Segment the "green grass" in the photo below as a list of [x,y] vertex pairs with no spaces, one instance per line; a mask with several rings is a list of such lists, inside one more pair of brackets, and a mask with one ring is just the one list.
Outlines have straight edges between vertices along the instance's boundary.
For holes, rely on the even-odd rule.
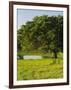
[[30,80],[45,79],[50,79],[63,78],[63,60],[61,59],[57,59],[57,62],[55,62],[55,60],[51,58],[47,58],[49,59],[46,58],[45,59],[37,60],[17,60],[17,68],[18,66],[17,70],[18,68],[17,72],[18,70],[17,75],[17,79],[20,80]]

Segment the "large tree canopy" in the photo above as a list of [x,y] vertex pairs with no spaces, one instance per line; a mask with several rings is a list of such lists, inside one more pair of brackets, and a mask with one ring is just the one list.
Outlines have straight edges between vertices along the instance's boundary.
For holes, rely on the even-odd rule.
[[38,51],[48,52],[50,51],[56,54],[56,53],[60,51],[62,52],[63,50],[63,17],[61,16],[49,16],[43,15],[45,16],[38,16],[34,17],[32,21],[27,21],[25,25],[22,25],[20,29],[18,30],[17,31],[17,46],[18,50],[31,51],[37,50]]

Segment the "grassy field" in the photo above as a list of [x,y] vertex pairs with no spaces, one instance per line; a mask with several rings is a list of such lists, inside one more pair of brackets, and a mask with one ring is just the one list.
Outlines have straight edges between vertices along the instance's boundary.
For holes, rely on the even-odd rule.
[[17,68],[18,66],[17,70],[18,68],[17,72],[18,70],[17,75],[17,79],[20,80],[30,80],[45,79],[50,79],[63,78],[63,60],[61,59],[57,59],[57,62],[56,63],[54,62],[55,60],[51,58],[43,58],[45,59],[37,60],[17,60]]

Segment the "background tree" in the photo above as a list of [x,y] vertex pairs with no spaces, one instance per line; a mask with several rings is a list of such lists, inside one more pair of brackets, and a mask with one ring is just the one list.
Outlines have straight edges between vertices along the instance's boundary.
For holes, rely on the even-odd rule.
[[49,51],[54,53],[54,57],[57,58],[57,54],[58,52],[62,52],[63,50],[63,17],[61,16],[49,16],[43,15],[45,16],[38,16],[34,17],[32,21],[27,21],[25,25],[22,25],[20,29],[17,31],[17,46],[18,50],[29,51],[27,52],[34,51],[35,51],[35,50],[39,52],[39,51],[48,53]]

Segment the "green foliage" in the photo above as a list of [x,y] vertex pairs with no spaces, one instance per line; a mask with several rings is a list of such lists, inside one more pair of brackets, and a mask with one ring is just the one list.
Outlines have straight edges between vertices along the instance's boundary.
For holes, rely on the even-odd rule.
[[26,24],[21,26],[21,27],[17,32],[17,45],[18,51],[27,51],[27,52],[31,51],[31,52],[36,50],[37,52],[41,51],[42,52],[47,52],[45,53],[50,52],[54,52],[56,56],[57,54],[57,53],[61,51],[62,53],[63,49],[63,17],[61,16],[52,16],[50,17],[45,15],[43,16],[38,16],[34,17],[32,21],[30,21],[26,22]]

